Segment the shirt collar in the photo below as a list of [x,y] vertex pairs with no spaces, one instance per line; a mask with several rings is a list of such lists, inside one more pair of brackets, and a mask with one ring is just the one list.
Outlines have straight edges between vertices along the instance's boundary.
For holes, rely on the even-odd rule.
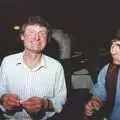
[[[16,65],[19,65],[24,64],[23,59],[24,52],[21,52],[17,57]],[[46,68],[47,67],[46,58],[44,54],[42,54],[40,64],[38,68],[45,67]]]
[[21,54],[20,52],[16,58],[16,65],[19,65],[23,63],[23,58],[24,52],[21,52]]

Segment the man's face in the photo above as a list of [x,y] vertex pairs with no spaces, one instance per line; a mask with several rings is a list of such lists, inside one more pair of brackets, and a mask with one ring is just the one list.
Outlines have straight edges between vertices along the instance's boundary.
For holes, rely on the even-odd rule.
[[40,26],[36,24],[34,25],[30,25],[26,26],[25,31],[21,36],[21,40],[25,41],[24,42],[24,45],[25,49],[26,49],[33,52],[38,53],[40,53],[45,47],[47,43],[47,38],[48,32],[47,28],[43,27],[44,26]]
[[110,50],[113,60],[114,63],[116,64],[120,64],[120,41],[119,41],[115,40],[117,41],[112,41],[111,49]]

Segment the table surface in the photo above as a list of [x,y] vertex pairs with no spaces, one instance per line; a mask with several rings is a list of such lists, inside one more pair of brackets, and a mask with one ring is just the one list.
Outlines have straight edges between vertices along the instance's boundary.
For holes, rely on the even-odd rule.
[[74,74],[70,77],[72,77],[71,80],[72,85],[73,89],[86,88],[91,89],[93,86],[93,82],[91,76],[88,74]]

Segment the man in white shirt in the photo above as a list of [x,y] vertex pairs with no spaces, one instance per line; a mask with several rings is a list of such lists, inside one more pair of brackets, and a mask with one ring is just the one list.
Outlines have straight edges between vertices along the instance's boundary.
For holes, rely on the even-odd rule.
[[64,71],[62,66],[59,62],[54,59],[43,54],[43,51],[46,46],[47,42],[47,39],[49,35],[49,26],[47,22],[40,17],[38,16],[32,16],[34,17],[29,17],[27,23],[24,24],[21,29],[21,39],[24,45],[24,52],[19,53],[11,55],[8,56],[3,59],[0,70],[0,88],[1,104],[1,108],[3,112],[4,110],[4,116],[11,119],[22,120],[28,120],[32,119],[37,120],[44,120],[48,119],[52,117],[57,113],[61,113],[64,103],[65,105],[67,91],[65,82]]

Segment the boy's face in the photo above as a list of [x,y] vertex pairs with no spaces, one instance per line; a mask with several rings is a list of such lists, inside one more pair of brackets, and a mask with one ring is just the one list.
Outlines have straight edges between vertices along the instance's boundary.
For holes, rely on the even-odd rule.
[[110,50],[113,60],[114,63],[116,64],[120,64],[120,40],[114,40],[116,41],[112,41],[112,44]]

